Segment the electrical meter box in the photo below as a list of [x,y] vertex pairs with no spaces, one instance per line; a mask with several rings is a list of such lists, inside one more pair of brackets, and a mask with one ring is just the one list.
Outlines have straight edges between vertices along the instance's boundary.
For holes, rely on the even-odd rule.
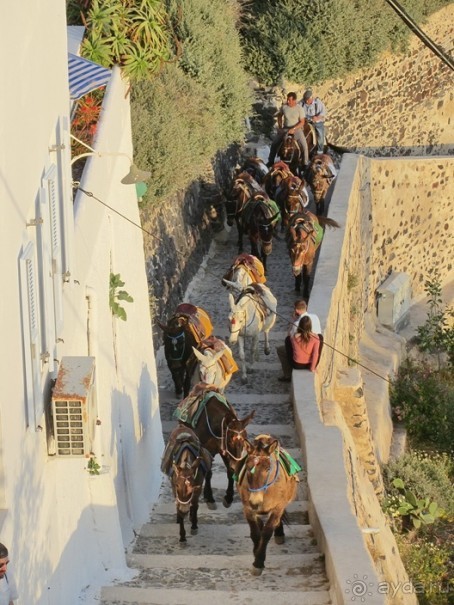
[[97,409],[95,393],[95,357],[62,357],[55,385],[52,391],[51,406],[55,445],[55,455],[63,457],[78,457],[86,456],[91,453],[94,436],[94,431],[97,418]]
[[406,326],[409,322],[409,310],[411,305],[412,295],[410,278],[408,274],[401,272],[392,272],[386,280],[377,289],[377,313],[380,323],[396,332]]

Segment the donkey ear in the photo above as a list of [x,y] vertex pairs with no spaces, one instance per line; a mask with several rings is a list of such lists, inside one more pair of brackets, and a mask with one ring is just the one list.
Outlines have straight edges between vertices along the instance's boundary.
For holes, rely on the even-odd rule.
[[223,282],[226,286],[234,289],[240,291],[241,289],[237,282],[233,282],[223,278]]
[[224,355],[225,351],[226,350],[222,349],[213,354],[211,354],[211,362],[213,363],[219,361],[222,357]]
[[207,360],[204,354],[194,347],[192,347],[194,353],[198,360],[203,364],[204,364],[208,361]]
[[202,457],[200,456],[198,456],[194,461],[191,466],[191,471],[194,472],[196,471],[202,461]]
[[156,320],[157,325],[165,332],[167,331],[167,325],[163,323],[159,320]]
[[268,445],[267,445],[266,449],[270,455],[271,454],[277,449],[277,448],[279,444],[278,440],[276,439],[273,441]]
[[240,421],[243,427],[246,427],[254,417],[255,415],[255,411],[257,410],[253,410],[250,414],[248,414],[245,418]]
[[229,297],[229,303],[231,311],[234,311],[235,305],[235,298],[231,292],[230,291],[228,295]]
[[248,439],[244,439],[244,447],[246,450],[249,455],[254,449],[254,446],[252,445]]

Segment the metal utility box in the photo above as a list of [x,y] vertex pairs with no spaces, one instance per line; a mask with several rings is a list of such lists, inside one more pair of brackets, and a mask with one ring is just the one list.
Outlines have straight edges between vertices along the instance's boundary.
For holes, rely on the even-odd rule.
[[411,304],[412,297],[410,276],[405,273],[392,272],[386,280],[377,289],[377,313],[379,321],[385,326],[397,331],[406,326],[409,322],[409,311]]
[[59,456],[78,457],[87,455],[91,453],[97,415],[95,391],[95,357],[63,357],[61,361],[56,382],[52,392],[51,406],[55,441],[55,454]]

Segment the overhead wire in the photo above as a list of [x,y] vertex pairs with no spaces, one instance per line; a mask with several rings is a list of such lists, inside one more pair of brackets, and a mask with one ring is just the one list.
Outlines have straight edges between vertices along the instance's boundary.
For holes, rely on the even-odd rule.
[[[146,229],[99,198],[94,195],[94,193],[83,189],[77,181],[74,181],[72,185],[88,197],[93,199],[113,212],[132,225],[156,240],[163,243],[163,239]],[[323,345],[346,358],[349,362],[354,363],[387,382],[389,383],[393,382],[352,357],[323,340]],[[293,322],[276,311],[276,316],[284,320],[289,326],[293,324]],[[219,275],[205,268],[205,273],[219,279]],[[176,254],[187,261],[187,257],[175,249]]]
[[434,54],[452,70],[454,70],[454,60],[437,45],[417,24],[397,0],[385,0],[393,9],[404,22],[407,26],[431,51]]

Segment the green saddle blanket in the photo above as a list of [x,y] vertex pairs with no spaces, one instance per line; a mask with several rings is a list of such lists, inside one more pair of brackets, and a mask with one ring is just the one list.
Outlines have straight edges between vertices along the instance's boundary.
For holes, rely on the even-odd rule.
[[323,229],[320,225],[319,223],[314,223],[314,231],[315,233],[314,242],[317,247],[321,242],[323,238]]
[[196,427],[199,419],[208,401],[212,397],[214,397],[229,409],[231,409],[225,397],[219,392],[209,390],[204,392],[203,394],[198,394],[194,396],[189,395],[179,403],[173,414],[173,418],[194,428]]
[[[286,474],[290,477],[302,471],[302,467],[298,463],[285,449],[281,448],[279,450],[279,461]],[[238,484],[243,480],[246,469],[245,463],[247,456],[245,456],[240,464],[240,468],[237,474],[232,475],[234,479]]]

